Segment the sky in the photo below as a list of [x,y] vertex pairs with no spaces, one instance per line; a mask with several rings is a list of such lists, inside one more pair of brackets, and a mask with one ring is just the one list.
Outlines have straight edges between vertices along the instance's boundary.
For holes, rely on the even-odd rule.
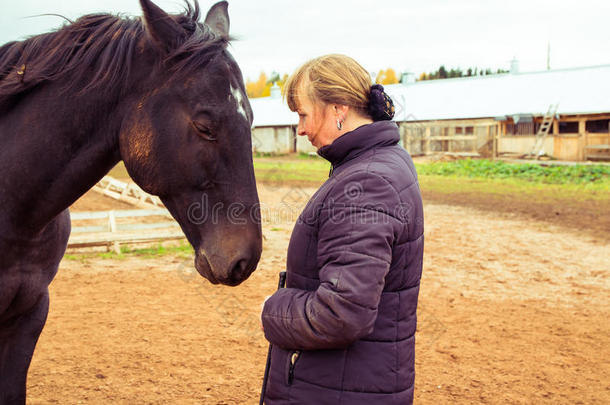
[[[610,64],[610,30],[608,26],[610,3],[606,0],[555,1],[539,0],[486,1],[482,0],[378,0],[309,0],[305,1],[275,0],[229,0],[231,32],[236,38],[230,49],[247,79],[256,80],[261,72],[291,73],[301,64],[314,57],[330,53],[342,53],[353,57],[372,73],[392,66],[398,73],[408,71],[417,74],[436,70],[441,64],[448,68],[458,67],[464,70],[471,66],[496,69],[509,69],[513,57],[519,61],[521,71],[545,70],[547,66],[547,47],[550,42],[550,64],[552,69]],[[0,44],[51,30],[60,26],[63,20],[57,17],[26,17],[44,13],[57,13],[74,20],[83,14],[98,12],[122,13],[128,15],[142,15],[138,0],[0,0]],[[181,12],[184,3],[180,0],[155,0],[167,12]],[[204,15],[214,1],[199,0]]]

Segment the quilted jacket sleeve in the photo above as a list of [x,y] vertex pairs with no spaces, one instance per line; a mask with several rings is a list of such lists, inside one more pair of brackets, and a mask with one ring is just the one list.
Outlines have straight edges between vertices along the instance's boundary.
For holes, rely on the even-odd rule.
[[317,260],[319,271],[320,285],[316,291],[306,291],[288,288],[277,291],[265,304],[262,319],[266,338],[272,343],[287,349],[315,350],[345,347],[372,332],[382,291],[384,287],[384,279],[390,267],[393,243],[403,228],[403,223],[393,214],[400,203],[396,190],[383,178],[374,174],[361,172],[350,175],[336,182],[325,201],[319,217]]

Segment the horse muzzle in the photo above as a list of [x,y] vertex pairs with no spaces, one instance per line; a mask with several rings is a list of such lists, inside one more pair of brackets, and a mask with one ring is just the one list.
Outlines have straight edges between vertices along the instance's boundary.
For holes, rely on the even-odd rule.
[[248,278],[256,268],[260,258],[261,250],[253,246],[241,252],[230,257],[216,254],[211,254],[200,249],[197,254],[195,260],[195,266],[200,275],[207,279],[213,284],[221,284],[231,286],[236,286],[240,284]]

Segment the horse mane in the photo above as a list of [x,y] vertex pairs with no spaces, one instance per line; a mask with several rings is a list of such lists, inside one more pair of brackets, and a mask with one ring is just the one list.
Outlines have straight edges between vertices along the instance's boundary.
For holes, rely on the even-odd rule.
[[[145,33],[144,24],[141,17],[131,18],[106,14],[90,14],[81,17],[71,24],[65,24],[55,31],[31,37],[23,41],[10,42],[0,47],[0,107],[10,100],[45,82],[50,82],[65,79],[64,91],[76,91],[80,94],[85,95],[93,91],[121,91],[126,88],[125,83],[132,68],[133,57],[137,50],[137,44]],[[162,63],[175,74],[180,75],[187,74],[195,68],[200,68],[225,49],[230,39],[217,34],[206,25],[199,22],[200,12],[198,1],[194,0],[194,8],[187,0],[184,13],[172,16],[185,30],[186,36],[180,44],[166,56]]]

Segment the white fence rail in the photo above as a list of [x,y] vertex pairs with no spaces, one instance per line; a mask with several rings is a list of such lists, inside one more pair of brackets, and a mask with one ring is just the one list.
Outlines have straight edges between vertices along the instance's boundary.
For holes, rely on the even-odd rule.
[[[146,243],[158,241],[184,239],[185,237],[178,223],[174,221],[167,209],[155,209],[151,210],[134,210],[87,212],[71,212],[72,230],[68,244],[68,248],[80,248],[104,246],[119,253],[121,244]],[[163,219],[159,222],[149,222],[153,216]],[[142,222],[137,221],[145,218],[149,218]],[[171,217],[172,221],[166,220]]]
[[151,195],[142,190],[138,185],[132,182],[124,182],[109,176],[105,176],[91,189],[117,200],[126,202],[133,205],[143,208],[163,208],[163,205],[159,197]]

